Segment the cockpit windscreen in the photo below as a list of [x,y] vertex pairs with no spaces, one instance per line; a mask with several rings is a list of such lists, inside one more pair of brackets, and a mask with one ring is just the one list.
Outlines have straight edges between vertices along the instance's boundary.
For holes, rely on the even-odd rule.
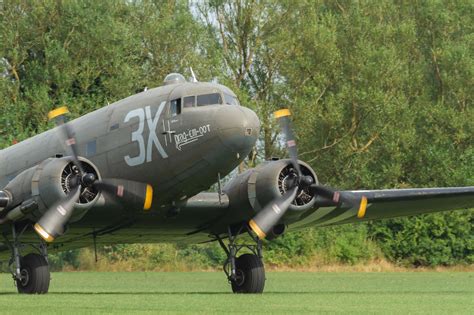
[[235,105],[239,106],[239,102],[237,98],[231,95],[224,93],[224,98],[225,104],[230,105]]
[[199,95],[197,97],[197,106],[202,106],[218,104],[222,104],[222,99],[220,94],[218,93],[211,93],[213,94],[209,94]]

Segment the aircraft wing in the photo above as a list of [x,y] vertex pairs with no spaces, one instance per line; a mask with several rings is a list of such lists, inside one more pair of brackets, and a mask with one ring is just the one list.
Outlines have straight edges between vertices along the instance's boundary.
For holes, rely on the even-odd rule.
[[358,217],[360,209],[345,207],[343,206],[339,207],[333,202],[329,200],[321,198],[316,200],[316,208],[301,216],[299,221],[295,222],[290,225],[290,229],[299,229],[311,226],[321,226],[350,223],[387,218],[415,215],[441,211],[465,209],[474,208],[474,186],[469,187],[435,188],[413,189],[362,190],[358,191],[345,191],[359,198],[363,196],[367,197],[367,207],[364,214],[361,218]]

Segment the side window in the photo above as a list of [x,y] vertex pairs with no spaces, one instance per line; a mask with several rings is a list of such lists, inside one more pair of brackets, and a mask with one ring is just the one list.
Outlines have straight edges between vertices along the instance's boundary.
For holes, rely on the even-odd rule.
[[194,107],[195,105],[195,96],[188,96],[183,98],[183,102],[184,108],[190,107]]
[[180,114],[181,112],[181,99],[175,99],[170,102],[170,114],[172,117]]
[[222,104],[222,102],[221,95],[217,93],[212,93],[214,94],[209,94],[201,95],[197,96],[197,106],[201,106],[218,104]]

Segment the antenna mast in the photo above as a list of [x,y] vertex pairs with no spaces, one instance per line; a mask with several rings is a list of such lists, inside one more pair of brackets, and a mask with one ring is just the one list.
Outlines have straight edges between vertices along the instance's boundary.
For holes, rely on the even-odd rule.
[[193,67],[190,67],[190,71],[192,76],[192,78],[191,82],[198,82],[198,81],[192,68]]

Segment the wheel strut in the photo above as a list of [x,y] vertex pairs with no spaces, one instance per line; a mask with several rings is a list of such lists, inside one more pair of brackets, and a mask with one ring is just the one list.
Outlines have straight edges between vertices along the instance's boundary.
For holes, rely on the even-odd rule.
[[47,246],[42,240],[38,246],[30,245],[40,253],[30,253],[25,256],[22,256],[20,251],[22,247],[20,240],[20,237],[29,226],[28,224],[24,226],[20,233],[17,233],[16,225],[13,222],[12,227],[12,236],[13,240],[9,241],[6,235],[4,235],[5,240],[11,249],[12,255],[10,262],[12,276],[19,293],[38,294],[47,293],[49,288],[50,276],[49,266],[47,256]]
[[21,273],[20,258],[21,258],[19,248],[21,245],[19,242],[19,238],[16,233],[16,229],[15,224],[12,224],[12,238],[13,236],[12,252],[13,256],[12,259],[15,265],[15,269],[13,273],[12,273],[14,281],[21,281],[22,275],[21,277]]
[[[229,226],[227,232],[228,242],[227,246],[219,235],[216,235],[216,238],[228,257],[227,258],[224,263],[223,268],[229,282],[232,286],[233,291],[236,293],[262,293],[265,281],[264,269],[262,261],[262,243],[260,239],[252,234],[247,225],[241,225],[235,233]],[[237,244],[237,239],[244,228],[255,244]],[[237,258],[238,253],[244,248],[248,249],[253,254],[243,254]]]

